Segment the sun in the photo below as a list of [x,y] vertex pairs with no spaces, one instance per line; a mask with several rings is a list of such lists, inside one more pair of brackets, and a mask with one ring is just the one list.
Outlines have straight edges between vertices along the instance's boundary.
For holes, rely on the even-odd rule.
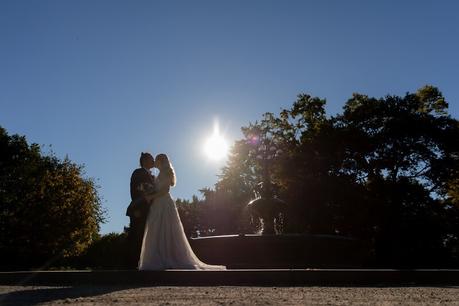
[[224,159],[227,156],[228,152],[228,146],[227,142],[224,137],[220,134],[218,124],[216,124],[214,128],[214,132],[213,133],[207,140],[204,145],[204,151],[208,158],[212,160],[217,161]]

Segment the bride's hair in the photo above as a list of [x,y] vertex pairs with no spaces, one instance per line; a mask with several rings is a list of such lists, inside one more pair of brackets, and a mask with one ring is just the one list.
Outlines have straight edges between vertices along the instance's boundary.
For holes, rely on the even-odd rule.
[[175,186],[176,182],[176,177],[174,169],[167,155],[165,154],[158,154],[155,159],[157,163],[159,163],[162,165],[161,169],[160,176],[165,175],[167,175],[170,180],[170,186]]

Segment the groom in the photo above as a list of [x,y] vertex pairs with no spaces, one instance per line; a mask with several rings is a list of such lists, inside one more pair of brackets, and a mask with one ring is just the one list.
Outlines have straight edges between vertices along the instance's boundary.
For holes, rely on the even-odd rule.
[[150,171],[154,166],[155,162],[153,156],[149,153],[143,153],[142,151],[140,158],[140,168],[134,170],[131,176],[130,185],[131,202],[125,214],[130,217],[130,224],[128,234],[128,254],[127,259],[129,267],[133,268],[137,268],[138,263],[140,256],[145,225],[150,206],[150,200],[154,199],[155,184],[154,175],[152,175]]

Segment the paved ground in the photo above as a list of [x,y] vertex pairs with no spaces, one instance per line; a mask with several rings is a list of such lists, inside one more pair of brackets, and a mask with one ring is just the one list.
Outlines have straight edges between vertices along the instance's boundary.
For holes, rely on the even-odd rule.
[[0,305],[72,304],[83,305],[179,305],[296,305],[300,304],[329,305],[437,305],[459,305],[459,287],[318,287],[179,287],[138,287],[134,288],[115,286],[106,286],[94,287],[86,286],[74,287],[0,286]]

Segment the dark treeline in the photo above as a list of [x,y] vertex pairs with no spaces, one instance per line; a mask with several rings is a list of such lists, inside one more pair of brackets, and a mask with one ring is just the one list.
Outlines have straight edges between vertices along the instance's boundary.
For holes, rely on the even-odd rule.
[[346,103],[341,114],[326,116],[324,99],[301,94],[291,108],[283,110],[277,115],[268,112],[261,120],[243,128],[244,138],[235,143],[229,160],[214,188],[202,190],[204,200],[180,201],[178,205],[189,235],[224,234],[256,231],[257,225],[244,212],[244,207],[253,196],[253,190],[262,179],[265,161],[259,158],[260,148],[278,152],[269,162],[270,178],[275,184],[275,194],[288,203],[281,230],[285,233],[335,234],[359,238],[369,242],[374,256],[373,264],[389,266],[425,266],[458,265],[459,250],[459,121],[447,115],[448,104],[436,87],[426,86],[402,97],[388,96],[378,99],[355,93]]
[[[278,114],[267,113],[258,121],[242,128],[244,138],[235,142],[228,161],[214,187],[201,190],[202,199],[178,200],[177,206],[188,237],[242,233],[254,233],[260,229],[259,221],[250,217],[246,208],[263,176],[268,174],[274,185],[274,195],[286,201],[287,206],[281,222],[276,226],[279,232],[341,235],[360,239],[369,243],[372,253],[371,265],[391,267],[459,267],[459,122],[448,114],[448,104],[436,87],[426,86],[413,93],[376,99],[356,93],[345,103],[342,113],[332,116],[326,116],[324,99],[301,94],[290,109],[283,110]],[[97,233],[103,215],[93,180],[82,178],[82,168],[68,161],[42,155],[37,145],[28,145],[24,137],[7,135],[5,129],[0,129],[0,251],[2,263],[28,263],[29,268],[58,257],[55,265],[66,264],[76,267],[122,267],[122,255],[125,250],[125,234],[110,234],[100,237]],[[269,160],[260,157],[262,152],[275,152]]]

